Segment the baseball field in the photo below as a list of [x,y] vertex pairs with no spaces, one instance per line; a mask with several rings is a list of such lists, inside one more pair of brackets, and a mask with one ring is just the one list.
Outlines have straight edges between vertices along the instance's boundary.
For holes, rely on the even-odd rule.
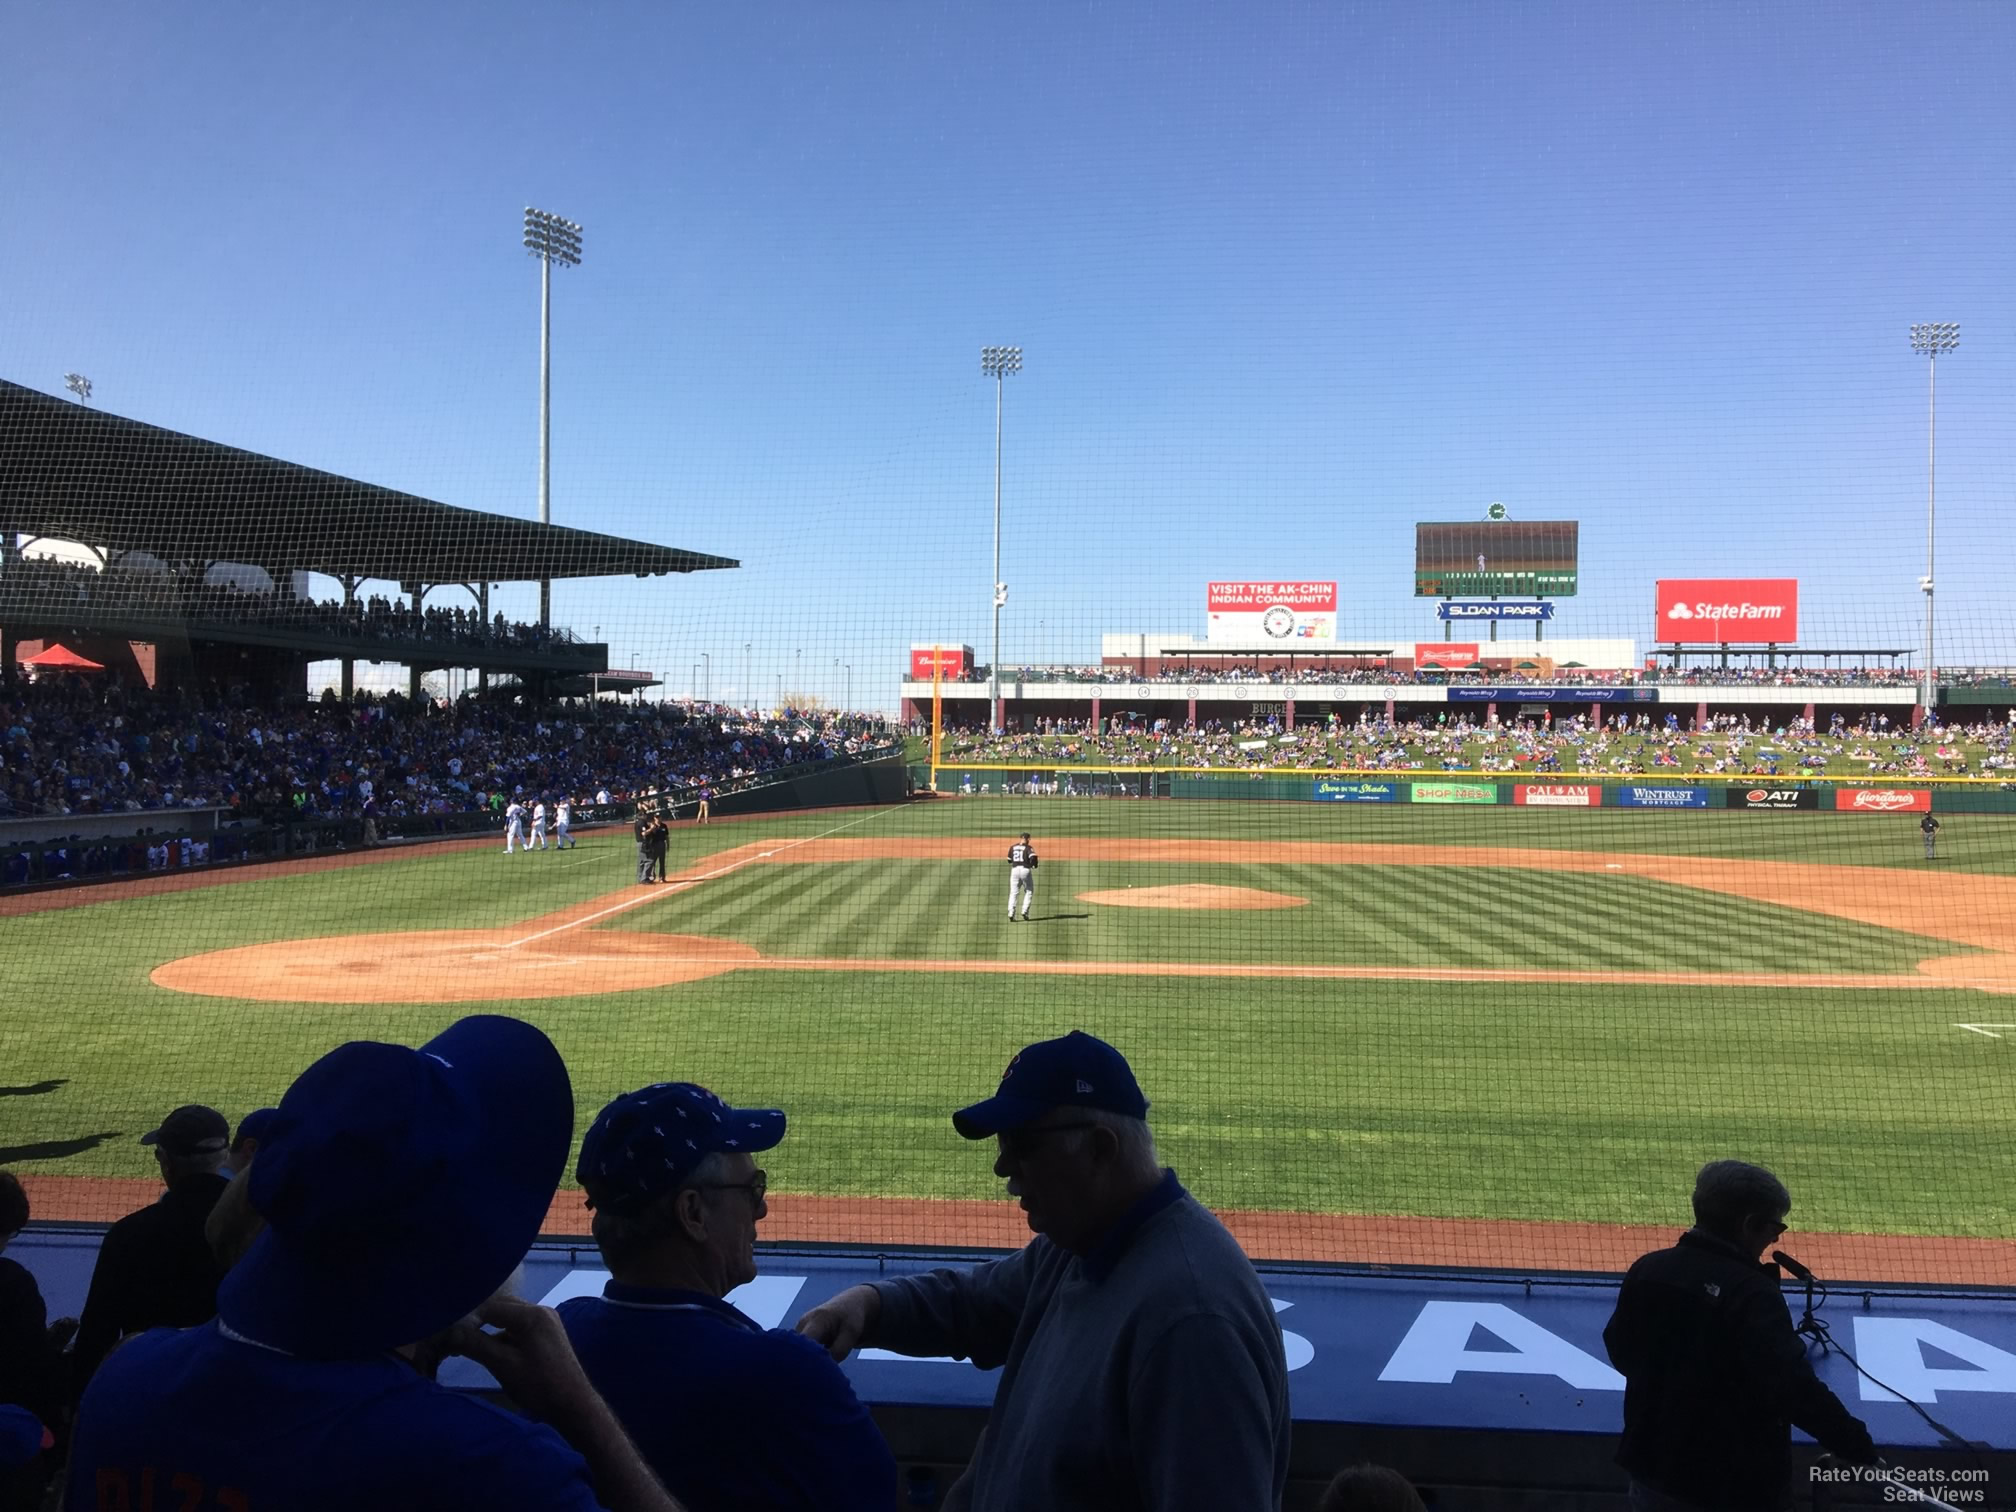
[[[278,1099],[295,1072],[335,1043],[366,1036],[414,1043],[469,1011],[523,1015],[554,1036],[574,1076],[579,1128],[607,1097],[655,1079],[689,1079],[791,1114],[791,1137],[771,1155],[768,1239],[952,1247],[1017,1243],[1023,1231],[982,1147],[958,1140],[946,1115],[991,1090],[1016,1047],[1076,1027],[1104,1035],[1130,1055],[1166,1159],[1267,1258],[1609,1270],[1680,1224],[1694,1168],[1721,1155],[1770,1164],[1793,1189],[1796,1252],[1844,1277],[2010,1284],[2016,1269],[2016,817],[1953,815],[1929,864],[1911,815],[1423,809],[1399,806],[992,797],[677,828],[668,885],[637,886],[627,831],[591,832],[574,851],[504,856],[497,840],[406,847],[0,900],[7,1005],[0,1039],[0,1162],[28,1178],[38,1219],[109,1219],[155,1190],[136,1136],[180,1102],[208,1102],[232,1117]],[[1027,829],[1041,856],[1033,921],[1007,924],[1007,845]],[[586,1232],[578,1195],[562,1191],[548,1230]]]

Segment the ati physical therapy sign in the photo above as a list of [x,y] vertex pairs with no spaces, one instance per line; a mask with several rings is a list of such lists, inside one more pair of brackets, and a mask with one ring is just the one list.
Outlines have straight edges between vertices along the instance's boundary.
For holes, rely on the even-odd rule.
[[1798,634],[1798,583],[1796,579],[1661,580],[1656,583],[1656,641],[1663,643],[1794,643]]

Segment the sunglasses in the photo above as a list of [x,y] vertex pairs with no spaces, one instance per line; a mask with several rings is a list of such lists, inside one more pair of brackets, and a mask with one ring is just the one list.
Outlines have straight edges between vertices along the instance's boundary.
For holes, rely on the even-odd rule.
[[1070,1121],[1061,1123],[997,1132],[997,1139],[1000,1153],[1011,1158],[1027,1158],[1035,1154],[1047,1138],[1054,1135],[1100,1127],[1092,1121]]
[[747,1193],[753,1207],[761,1205],[767,1191],[767,1173],[759,1168],[749,1181],[741,1183],[695,1183],[697,1189],[740,1191]]

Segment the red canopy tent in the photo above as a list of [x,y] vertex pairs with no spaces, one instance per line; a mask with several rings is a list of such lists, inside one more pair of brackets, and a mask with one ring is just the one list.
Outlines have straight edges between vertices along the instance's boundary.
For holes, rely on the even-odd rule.
[[104,670],[104,665],[84,657],[58,644],[52,643],[34,656],[22,658],[20,665],[39,670]]

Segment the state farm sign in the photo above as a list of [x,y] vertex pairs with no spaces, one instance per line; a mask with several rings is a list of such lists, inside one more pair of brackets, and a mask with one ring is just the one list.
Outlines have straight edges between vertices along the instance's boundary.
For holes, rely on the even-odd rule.
[[1798,588],[1797,579],[1661,579],[1657,583],[1655,640],[1666,643],[1793,643],[1797,640]]

